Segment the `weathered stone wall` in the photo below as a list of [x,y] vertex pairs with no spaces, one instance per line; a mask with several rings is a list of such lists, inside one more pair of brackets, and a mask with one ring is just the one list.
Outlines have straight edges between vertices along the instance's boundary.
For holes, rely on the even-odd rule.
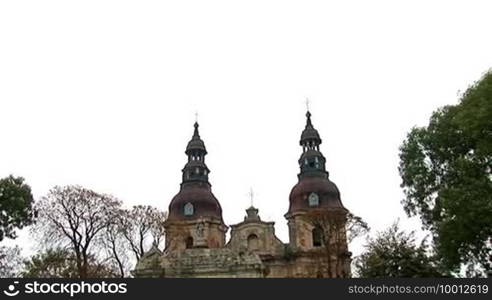
[[[336,248],[331,241],[329,247],[321,246],[314,247],[312,233],[314,226],[300,215],[289,216],[288,223],[291,239],[289,244],[284,244],[275,236],[274,223],[261,221],[255,208],[250,208],[244,222],[231,226],[231,239],[225,246],[225,232],[227,228],[222,223],[212,220],[202,219],[195,221],[185,221],[167,224],[166,248],[163,253],[154,248],[139,261],[133,274],[137,277],[226,277],[238,278],[259,277],[277,278],[314,277],[350,277],[350,257],[347,252],[345,231],[340,232],[341,241]],[[185,248],[187,237],[192,237],[195,245],[189,249]],[[341,253],[346,255],[341,258]]]
[[218,248],[216,249],[189,249],[167,253],[158,257],[157,261],[149,257],[145,259],[145,263],[140,261],[135,272],[135,276],[140,277],[177,277],[184,278],[188,277],[199,278],[235,277],[239,278],[264,277],[264,266],[261,260],[257,254],[251,252],[238,254],[226,248]]
[[[225,232],[227,231],[227,227],[217,220],[206,218],[201,218],[201,219],[190,221],[180,221],[166,224],[166,249],[169,251],[181,251],[191,246],[191,248],[221,248],[225,246]],[[190,241],[191,237],[192,245],[187,245]]]
[[286,254],[276,256],[268,255],[259,255],[251,251],[239,252],[226,248],[218,248],[216,249],[189,249],[167,253],[156,253],[146,256],[138,263],[134,273],[135,277],[195,277],[202,278],[206,277],[239,278],[261,277],[274,278],[304,278],[327,277],[350,277],[349,261],[340,265],[337,272],[335,256],[331,258],[331,273],[329,269],[328,256],[324,251],[319,250]]
[[275,236],[274,223],[272,222],[244,222],[239,224],[231,226],[231,238],[227,246],[229,248],[236,252],[240,252],[251,251],[261,255],[281,255],[284,250],[284,244]]

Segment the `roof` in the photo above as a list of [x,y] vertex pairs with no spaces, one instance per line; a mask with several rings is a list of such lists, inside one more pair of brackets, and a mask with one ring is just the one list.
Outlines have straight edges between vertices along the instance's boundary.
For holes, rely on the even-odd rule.
[[[219,202],[212,192],[209,184],[205,182],[191,182],[182,185],[181,190],[173,198],[169,206],[169,212],[168,221],[181,220],[194,220],[203,217],[210,217],[215,218],[223,223],[222,214],[222,209]],[[189,216],[185,216],[184,211],[184,207],[187,203],[191,203],[193,206],[193,214]]]
[[[306,176],[301,178],[291,191],[289,198],[289,209],[288,214],[297,211],[302,211],[311,209],[330,208],[341,208],[345,209],[340,198],[340,193],[336,185],[326,177],[318,176]],[[309,206],[308,196],[312,193],[316,193],[319,198],[319,206],[314,208]]]

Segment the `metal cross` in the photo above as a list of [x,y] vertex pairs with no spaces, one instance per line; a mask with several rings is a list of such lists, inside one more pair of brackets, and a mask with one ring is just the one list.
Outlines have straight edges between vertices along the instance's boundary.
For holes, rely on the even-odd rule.
[[255,194],[252,187],[251,187],[249,192],[248,195],[250,198],[250,204],[252,208],[253,206],[253,202]]
[[195,122],[198,123],[198,111],[196,111],[195,114]]
[[307,111],[309,111],[309,106],[310,102],[308,97],[306,97],[306,101],[305,102]]

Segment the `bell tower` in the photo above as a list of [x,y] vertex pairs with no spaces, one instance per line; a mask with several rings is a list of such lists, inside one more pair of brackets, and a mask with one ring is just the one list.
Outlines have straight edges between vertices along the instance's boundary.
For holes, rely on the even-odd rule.
[[[349,272],[349,261],[344,258],[348,253],[346,239],[345,222],[348,211],[343,205],[340,198],[340,193],[336,185],[329,178],[329,173],[326,169],[326,160],[319,148],[322,142],[318,132],[313,126],[309,109],[306,114],[306,123],[299,142],[302,148],[302,152],[298,162],[300,170],[298,177],[298,183],[292,188],[289,198],[289,209],[285,216],[288,221],[290,247],[295,251],[302,253],[319,253],[320,257],[327,256],[338,264],[338,258],[342,257],[344,269],[334,273],[327,267],[322,271],[323,277],[346,277]],[[336,264],[327,263],[328,266]]]
[[219,202],[213,194],[211,190],[211,185],[208,178],[210,171],[205,163],[205,159],[207,152],[205,145],[199,134],[199,123],[195,122],[193,135],[186,148],[185,153],[188,158],[187,162],[182,170],[182,181],[179,193],[172,200],[169,206],[169,216],[165,223],[166,233],[166,251],[179,251],[194,248],[219,248],[225,246],[225,234],[228,228],[224,223],[222,216],[222,210]]
[[328,178],[328,173],[325,168],[326,159],[320,151],[320,145],[322,142],[317,130],[313,127],[311,119],[311,113],[307,110],[306,117],[307,119],[305,128],[301,136],[300,142],[299,142],[302,147],[303,152],[298,162],[300,167],[300,172],[298,176],[299,180],[307,176],[317,176],[323,178]]

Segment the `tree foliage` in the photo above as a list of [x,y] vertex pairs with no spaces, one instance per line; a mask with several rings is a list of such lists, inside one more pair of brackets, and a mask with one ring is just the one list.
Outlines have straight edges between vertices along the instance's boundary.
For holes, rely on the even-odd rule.
[[409,216],[419,215],[425,227],[432,231],[437,253],[448,268],[456,271],[464,264],[469,266],[471,270],[481,269],[490,271],[492,267],[487,261],[492,249],[488,240],[492,235],[492,71],[487,73],[464,93],[459,104],[442,107],[433,113],[428,126],[412,129],[400,149],[400,164],[399,169],[406,198],[402,201],[404,208]]
[[[20,276],[27,278],[79,278],[80,276],[77,264],[77,259],[73,252],[66,249],[57,248],[53,249],[48,248],[47,250],[30,258],[24,262],[24,269]],[[109,265],[99,262],[91,255],[88,260],[87,275],[88,278],[110,278],[118,276],[118,272]]]
[[23,178],[11,176],[1,179],[0,180],[0,242],[5,238],[3,237],[12,238],[16,238],[15,230],[16,228],[20,229],[32,223],[33,212],[32,209],[33,198],[30,187],[25,183]]
[[348,243],[350,243],[355,239],[365,235],[370,231],[370,228],[368,224],[360,217],[353,214],[349,212],[347,215],[346,225],[347,237]]
[[19,246],[12,247],[0,246],[0,278],[9,278],[18,276],[22,266],[22,259]]
[[374,238],[369,238],[365,247],[365,252],[355,259],[356,272],[360,277],[369,278],[385,277],[410,278],[433,277],[442,277],[443,273],[440,271],[439,266],[435,259],[428,255],[428,246],[423,242],[418,246],[416,246],[414,232],[407,234],[399,229],[398,223],[395,223],[385,231],[380,233]]

